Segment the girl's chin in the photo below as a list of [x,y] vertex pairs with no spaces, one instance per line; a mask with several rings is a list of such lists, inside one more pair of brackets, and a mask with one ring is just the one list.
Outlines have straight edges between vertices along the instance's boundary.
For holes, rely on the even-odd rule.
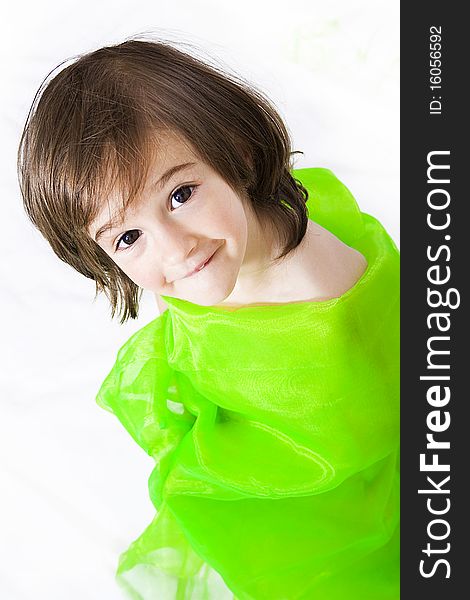
[[200,287],[199,289],[195,289],[182,292],[179,294],[175,291],[174,296],[202,306],[212,306],[220,304],[225,300],[226,300],[231,293],[235,285],[236,284],[230,285],[231,282],[222,286],[222,282],[217,282],[211,281],[209,285]]
[[207,293],[196,293],[191,295],[191,297],[188,297],[188,301],[202,306],[212,306],[217,305],[223,302],[227,298],[229,294],[217,294],[213,292]]

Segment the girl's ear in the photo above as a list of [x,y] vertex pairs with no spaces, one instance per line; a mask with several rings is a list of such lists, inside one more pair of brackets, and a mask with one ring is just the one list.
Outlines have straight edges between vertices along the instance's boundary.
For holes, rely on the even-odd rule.
[[250,152],[245,148],[243,152],[246,161],[249,165],[251,170],[252,169],[254,168],[253,160],[251,152]]
[[229,135],[232,141],[237,147],[241,152],[243,156],[245,161],[247,162],[251,169],[253,169],[253,161],[251,152],[248,148],[245,142],[238,137],[234,131],[229,131]]
[[253,159],[252,154],[243,142],[239,142],[240,146],[241,146],[241,150],[245,160],[248,164],[251,170],[254,168]]

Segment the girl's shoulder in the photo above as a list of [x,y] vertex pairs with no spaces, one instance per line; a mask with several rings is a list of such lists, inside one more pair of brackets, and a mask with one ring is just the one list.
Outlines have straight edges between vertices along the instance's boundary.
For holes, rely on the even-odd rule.
[[128,338],[126,342],[121,346],[117,353],[116,364],[122,364],[150,358],[166,358],[164,344],[162,343],[164,335],[164,322],[166,317],[166,313],[160,315],[138,330]]
[[357,283],[368,267],[368,262],[363,254],[356,249],[346,244],[333,233],[317,223],[310,221],[309,226],[312,232],[312,238],[316,240],[310,247],[310,263],[312,267],[312,281],[321,292],[320,296],[312,297],[312,301],[323,301],[342,296]]
[[296,169],[292,171],[292,176],[301,182],[308,192],[308,199],[306,204],[309,218],[323,227],[349,246],[354,246],[354,241],[364,234],[364,224],[363,215],[352,193],[335,175],[329,168],[310,168]]

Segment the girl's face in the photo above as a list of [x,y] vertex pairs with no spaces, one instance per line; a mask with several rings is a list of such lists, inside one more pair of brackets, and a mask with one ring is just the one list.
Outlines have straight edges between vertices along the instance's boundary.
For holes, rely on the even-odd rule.
[[[214,171],[204,163],[174,134],[167,134],[161,141],[160,151],[153,165],[143,195],[127,209],[122,223],[108,224],[118,213],[119,206],[112,197],[89,228],[89,233],[120,268],[135,284],[154,293],[178,298],[202,305],[210,306],[220,303],[230,295],[240,274],[248,269],[251,273],[261,243],[259,226],[246,199],[241,197]],[[196,269],[204,264],[201,270]]]

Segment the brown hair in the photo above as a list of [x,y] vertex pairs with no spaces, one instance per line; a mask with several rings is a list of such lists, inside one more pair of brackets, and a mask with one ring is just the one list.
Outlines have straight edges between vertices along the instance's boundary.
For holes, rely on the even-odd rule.
[[214,170],[237,192],[248,195],[257,218],[273,225],[283,251],[275,260],[279,260],[299,245],[305,234],[308,221],[306,203],[308,192],[291,174],[291,143],[289,133],[275,108],[263,94],[245,81],[172,46],[166,42],[129,39],[120,44],[102,48],[84,55],[61,71],[47,85],[45,77],[37,92],[28,115],[18,150],[18,171],[21,191],[26,212],[59,258],[96,283],[96,294],[103,291],[110,300],[113,318],[118,311],[122,323],[129,318],[136,318],[142,290],[132,282],[89,235],[88,228],[102,207],[103,201],[116,186],[122,193],[123,210],[142,192],[155,148],[155,133],[167,130],[175,132],[190,143],[202,160]]

